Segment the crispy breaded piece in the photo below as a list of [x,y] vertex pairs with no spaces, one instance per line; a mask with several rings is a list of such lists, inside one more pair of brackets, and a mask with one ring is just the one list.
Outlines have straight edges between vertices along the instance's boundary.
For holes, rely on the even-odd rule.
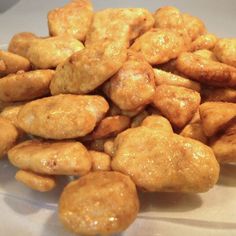
[[14,35],[9,44],[8,51],[19,55],[23,57],[27,58],[27,52],[30,45],[33,40],[38,39],[38,38],[35,34],[28,32],[21,32],[23,33],[19,33],[15,35]]
[[93,15],[93,8],[90,0],[72,0],[64,6],[62,7],[51,10],[48,14],[48,24],[49,32],[51,36],[66,35],[70,35],[81,41],[84,41],[92,21]]
[[107,171],[111,170],[111,157],[107,154],[103,152],[93,151],[89,151],[89,153],[92,159],[92,170],[95,171]]
[[13,147],[17,140],[18,136],[18,132],[15,126],[11,124],[11,122],[1,117],[0,118],[0,159],[6,154],[9,149]]
[[218,39],[214,34],[206,33],[208,34],[204,34],[198,37],[192,42],[191,47],[191,51],[201,50],[206,49],[206,50],[210,50],[214,48],[218,40]]
[[15,178],[16,180],[22,183],[28,187],[34,190],[41,192],[47,192],[52,190],[56,186],[56,182],[54,178],[50,176],[46,176],[37,174],[30,171],[20,170],[16,172]]
[[173,86],[169,85],[164,85],[164,84],[157,87],[153,102],[154,106],[158,108],[165,117],[175,126],[179,128],[183,128],[192,118],[199,107],[201,98],[199,93],[195,91],[182,87]]
[[215,158],[213,151],[207,146],[198,141],[180,136],[172,133],[162,132],[161,130],[144,127],[138,127],[136,128],[128,129],[117,136],[114,146],[115,152],[112,162],[112,170],[119,171],[130,176],[137,186],[148,191],[183,192],[204,192],[209,190],[217,182],[219,174],[219,166]]
[[201,87],[199,83],[175,74],[158,69],[154,69],[155,78],[155,82],[157,86],[164,84],[170,85],[179,86],[195,90],[200,93]]
[[220,137],[216,137],[214,142],[211,144],[211,148],[212,148],[219,163],[236,163],[236,120],[234,120],[234,123],[229,127],[226,130]]
[[223,38],[225,39],[220,39],[216,44],[215,49],[214,47],[214,52],[218,60],[226,64],[236,67],[236,38]]
[[202,83],[219,87],[225,87],[227,86],[232,87],[236,87],[236,68],[227,65],[219,62],[209,61],[211,60],[206,59],[201,56],[191,53],[183,53],[177,58],[176,62],[176,66],[177,70],[178,70],[186,76],[187,76],[191,79],[196,80]]
[[50,93],[49,88],[50,83],[52,78],[55,74],[53,70],[37,70],[28,72],[21,71],[15,74],[11,74],[7,76],[2,78],[0,81],[0,100],[4,101],[5,102],[12,102],[32,100],[33,99],[42,97],[49,94]]
[[85,136],[93,130],[97,122],[101,120],[109,108],[108,104],[104,98],[100,96],[66,95],[59,95],[41,99],[27,103],[20,111],[18,117],[18,125],[26,132],[38,136],[45,138],[54,139],[67,139]]
[[104,118],[97,126],[93,132],[91,133],[93,139],[98,139],[110,137],[115,136],[119,133],[128,128],[129,128],[130,124],[130,119],[129,117],[120,115],[121,116],[112,116]]
[[79,52],[75,53],[63,63],[58,66],[56,70],[56,73],[51,83],[50,88],[53,95],[62,93],[83,94],[89,93],[95,89],[102,84],[117,72],[121,67],[125,61],[127,56],[126,43],[126,39],[113,42],[105,42],[99,43],[91,47],[85,49]]
[[104,144],[104,152],[110,156],[111,157],[115,156],[114,155],[114,138],[109,138],[111,139],[107,139]]
[[91,158],[89,153],[85,147],[81,143],[73,141],[65,142],[50,142],[44,141],[30,140],[19,144],[13,148],[8,151],[8,157],[11,163],[15,166],[21,169],[26,170],[45,175],[85,175],[90,171],[91,167]]
[[27,57],[33,65],[35,68],[42,69],[46,69],[55,68],[58,64],[62,63],[70,56],[74,53],[82,50],[84,47],[82,43],[71,36],[67,35],[63,35],[65,36],[57,36],[44,39],[37,39],[31,42],[29,47],[27,51]]
[[155,65],[160,64],[167,62],[172,59],[177,58],[180,54],[186,50],[185,42],[183,37],[178,33],[174,31],[167,29],[152,29],[138,38],[131,47],[131,49],[137,52],[140,52],[151,65]]
[[21,70],[26,71],[28,71],[30,68],[30,64],[29,60],[19,55],[4,51],[0,50],[0,61],[4,64],[4,68],[0,66],[0,77],[5,76],[12,73],[15,73]]
[[126,229],[135,219],[138,213],[139,207],[139,202],[135,186],[129,177],[117,172],[99,171],[97,172],[92,172],[87,175],[82,177],[78,180],[76,180],[67,185],[60,198],[59,205],[59,215],[62,222],[70,230],[80,235],[108,235],[118,233]]
[[204,132],[207,137],[210,137],[214,135],[225,128],[231,120],[232,121],[236,116],[236,104],[232,103],[216,102],[206,102],[200,105],[200,114],[203,128]]
[[197,50],[193,52],[196,56],[197,55],[201,56],[206,59],[212,61],[218,62],[218,61],[215,55],[212,51],[205,49],[201,49],[203,50]]
[[151,102],[155,92],[155,86],[154,73],[152,68],[144,58],[140,55],[136,53],[129,51],[127,61],[123,65],[119,71],[104,85],[104,90],[107,95],[120,109],[125,110],[135,110],[146,105]]
[[119,40],[120,36],[124,34],[128,37],[128,41],[131,41],[152,28],[154,21],[152,14],[147,10],[143,8],[115,8],[111,9],[107,9],[97,12],[94,17],[93,21],[87,36],[85,43],[86,47],[108,39],[112,41],[115,40]]

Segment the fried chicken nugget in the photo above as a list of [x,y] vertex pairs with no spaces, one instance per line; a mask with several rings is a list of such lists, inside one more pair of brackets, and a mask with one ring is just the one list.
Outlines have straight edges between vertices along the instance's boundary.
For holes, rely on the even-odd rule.
[[119,133],[128,128],[129,128],[131,122],[129,117],[120,115],[121,116],[114,116],[106,117],[100,122],[92,133],[92,135],[91,133],[93,139],[98,139],[110,137],[115,136]]
[[214,48],[218,40],[218,38],[213,34],[208,34],[210,33],[202,35],[201,35],[194,40],[191,45],[191,51],[201,50],[206,49],[206,50],[210,50]]
[[229,123],[231,121],[236,117],[236,105],[235,103],[213,102],[206,102],[202,104],[201,105],[199,109],[204,132],[207,137],[210,137],[214,135],[225,128]]
[[[85,43],[86,47],[95,44],[100,41],[103,41],[108,39],[113,40],[117,40],[123,33],[127,35],[129,41],[131,41],[152,28],[154,21],[152,14],[147,10],[143,8],[114,8],[112,9],[107,9],[97,12],[94,17],[93,21],[87,36]],[[125,29],[128,28],[128,31]]]
[[48,15],[48,25],[49,31],[51,36],[66,35],[70,35],[81,41],[84,41],[92,21],[93,15],[93,8],[91,3],[90,0],[73,0],[67,4],[63,7],[54,9],[49,12]]
[[11,124],[11,122],[1,117],[0,118],[0,159],[6,154],[9,149],[13,147],[17,140],[18,136],[18,132],[15,126]]
[[19,144],[8,151],[8,157],[11,163],[15,166],[21,169],[31,171],[39,174],[46,175],[85,175],[90,171],[91,167],[91,157],[89,153],[85,147],[81,143],[73,141],[65,142],[49,142],[45,141],[43,142],[35,140],[30,140]]
[[95,171],[107,171],[111,170],[111,159],[109,155],[103,152],[93,151],[89,151],[89,153],[92,159],[92,170]]
[[65,36],[58,36],[42,39],[36,39],[31,42],[29,47],[27,51],[27,57],[33,65],[35,68],[42,69],[47,69],[56,68],[58,64],[62,63],[70,56],[74,53],[82,50],[84,47],[82,43],[74,38],[74,37],[67,35],[63,35]]
[[21,32],[23,33],[19,33],[15,35],[14,35],[9,44],[8,51],[19,55],[23,57],[27,58],[27,55],[28,49],[30,45],[33,40],[38,39],[38,38],[35,34],[28,32]]
[[225,39],[220,39],[216,44],[214,50],[215,56],[216,54],[217,59],[223,63],[236,67],[236,38],[223,38]]
[[155,78],[155,82],[157,86],[164,84],[170,85],[179,86],[195,90],[200,93],[201,87],[199,83],[175,74],[158,69],[154,69]]
[[4,69],[3,67],[1,68],[0,66],[0,77],[5,76],[12,73],[15,73],[21,70],[26,71],[28,71],[30,68],[30,64],[29,60],[19,55],[4,51],[0,50],[0,62],[1,60],[3,64],[4,62]]
[[56,70],[56,73],[51,83],[50,88],[52,95],[63,93],[82,94],[89,93],[95,89],[102,84],[117,72],[121,67],[126,60],[127,54],[127,43],[126,39],[121,39],[118,41],[111,42],[107,41],[96,44],[94,46],[86,48],[85,49],[74,54],[63,63],[58,66]]
[[232,87],[236,87],[236,68],[227,65],[219,62],[209,61],[211,60],[206,59],[201,56],[191,53],[183,53],[177,58],[176,63],[176,67],[178,71],[179,71],[189,78],[206,84],[215,86],[220,87],[225,87],[227,86]]
[[30,171],[20,170],[16,172],[15,178],[16,180],[24,184],[28,187],[34,190],[41,192],[47,192],[52,190],[56,185],[55,179],[53,177],[49,176],[40,175],[32,172]]
[[215,158],[213,151],[207,146],[195,140],[183,137],[172,133],[162,132],[161,130],[144,127],[138,127],[136,128],[128,129],[117,136],[115,140],[115,154],[112,161],[112,170],[119,171],[130,176],[137,186],[148,191],[185,192],[204,192],[209,190],[217,182],[219,174],[219,165]]
[[96,96],[74,95],[59,95],[55,96],[41,99],[27,103],[20,111],[18,115],[18,123],[20,127],[26,132],[41,137],[51,139],[67,139],[80,137],[84,136],[92,131],[95,127],[96,123],[100,121],[108,110],[108,104],[104,98],[100,96]]
[[151,102],[155,92],[155,86],[154,73],[152,68],[144,58],[136,53],[129,52],[127,61],[123,65],[120,69],[105,85],[104,91],[108,96],[120,109],[125,110],[135,110],[146,105]]
[[110,156],[111,157],[115,156],[114,155],[114,138],[109,138],[111,139],[107,139],[104,144],[104,152]]
[[137,195],[136,188],[134,184],[129,177],[117,172],[99,171],[97,172],[92,172],[70,183],[65,188],[60,198],[59,205],[59,215],[61,220],[65,227],[78,234],[83,235],[108,235],[121,232],[127,228],[135,219],[138,213],[139,207],[139,200]]
[[21,71],[15,74],[11,74],[5,77],[1,78],[0,83],[0,100],[4,101],[5,102],[9,102],[26,101],[42,97],[49,94],[50,93],[49,88],[49,87],[51,80],[55,73],[53,70],[37,70],[28,72]]
[[177,58],[180,54],[186,50],[185,42],[183,37],[178,33],[174,31],[167,29],[152,29],[141,36],[137,39],[131,47],[131,49],[137,52],[140,52],[151,65],[155,65],[160,64],[167,62],[172,59]]
[[183,128],[192,118],[197,110],[200,104],[201,98],[199,93],[193,90],[187,89],[187,88],[168,85],[163,84],[157,87],[153,102],[153,105],[160,110],[163,115],[175,126],[179,128]]
[[218,61],[215,55],[212,51],[205,49],[201,49],[203,50],[197,50],[193,52],[196,56],[197,55],[201,56],[206,59],[212,61],[218,62]]

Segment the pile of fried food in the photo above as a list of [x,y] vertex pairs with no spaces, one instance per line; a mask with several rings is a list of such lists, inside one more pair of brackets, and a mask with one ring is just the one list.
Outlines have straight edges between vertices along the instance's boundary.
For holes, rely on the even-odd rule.
[[180,12],[177,8],[169,6],[158,9],[153,14],[142,8],[107,9],[94,13],[91,4],[88,0],[74,0],[63,7],[52,10],[48,15],[48,22],[50,37],[39,37],[31,33],[19,33],[14,36],[9,44],[8,51],[0,51],[0,157],[7,155],[10,162],[20,170],[16,174],[16,179],[32,189],[44,192],[52,190],[57,184],[56,176],[82,176],[66,185],[59,202],[59,215],[62,222],[66,227],[76,233],[83,235],[111,234],[123,231],[133,222],[139,212],[139,201],[136,189],[153,192],[176,192],[195,193],[207,191],[215,185],[219,176],[219,163],[236,163],[236,38],[220,38],[208,32],[203,22],[195,16]]

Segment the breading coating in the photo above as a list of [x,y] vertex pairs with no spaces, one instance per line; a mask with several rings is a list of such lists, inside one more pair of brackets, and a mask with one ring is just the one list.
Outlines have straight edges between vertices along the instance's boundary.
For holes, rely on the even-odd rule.
[[91,3],[90,0],[73,0],[70,2],[62,7],[51,10],[48,14],[48,24],[49,32],[51,36],[66,35],[70,35],[77,39],[81,41],[84,41],[92,21],[93,15],[93,8]]
[[36,39],[31,42],[29,47],[27,51],[27,57],[33,65],[35,68],[42,69],[47,69],[56,68],[58,64],[62,63],[70,56],[74,53],[82,50],[84,47],[82,43],[71,36],[67,35],[63,35],[65,36],[58,36],[42,39]]
[[158,69],[154,69],[155,79],[156,86],[164,84],[170,85],[179,86],[195,90],[200,93],[201,87],[199,83],[175,74]]
[[85,147],[81,143],[73,141],[65,142],[49,142],[45,141],[43,142],[35,140],[30,140],[19,144],[8,151],[8,157],[11,163],[15,166],[21,169],[31,171],[39,174],[48,175],[83,175],[87,174],[90,170],[92,165],[91,160],[92,160],[89,153]]
[[225,39],[220,39],[216,44],[214,50],[215,56],[216,54],[217,59],[223,63],[236,67],[236,38],[223,38]]
[[121,67],[125,61],[127,56],[127,43],[126,39],[112,42],[107,41],[99,43],[93,46],[86,48],[79,52],[75,53],[63,63],[58,66],[54,77],[50,86],[51,92],[53,95],[62,93],[83,94],[89,93],[102,84],[117,72]]
[[144,127],[135,128],[129,129],[119,134],[115,140],[115,154],[112,161],[112,169],[119,171],[130,176],[137,186],[145,190],[150,191],[185,192],[204,192],[209,190],[217,182],[219,174],[219,166],[215,158],[213,151],[207,146],[195,140],[183,137],[178,135],[160,131],[161,130]]
[[160,64],[167,62],[172,59],[177,58],[180,54],[186,50],[184,38],[178,33],[174,31],[167,29],[152,29],[138,38],[131,47],[131,49],[137,52],[140,52],[151,65],[155,65]]
[[0,118],[0,159],[6,154],[9,149],[13,147],[17,140],[18,136],[18,132],[15,126],[11,124],[11,122],[1,117]]
[[[111,40],[119,40],[120,36],[124,34],[128,37],[128,41],[131,41],[152,28],[154,21],[152,14],[147,10],[143,8],[114,8],[112,9],[107,9],[97,12],[94,17],[93,21],[87,36],[85,43],[86,47],[108,39]],[[128,27],[128,31],[126,30]]]
[[53,177],[49,176],[40,175],[32,172],[23,170],[18,170],[15,176],[15,178],[16,180],[24,184],[28,187],[34,190],[41,192],[47,192],[52,190],[56,185],[55,179]]
[[193,90],[187,89],[187,88],[168,85],[164,84],[157,87],[153,102],[154,106],[159,109],[164,116],[175,126],[179,128],[183,128],[192,118],[195,113],[199,107],[201,98],[199,93]]
[[201,119],[204,132],[207,137],[210,137],[218,133],[219,131],[224,130],[227,125],[235,118],[236,118],[236,105],[235,103],[217,102],[208,102],[201,104],[201,105],[199,109]]
[[104,152],[110,156],[111,157],[115,156],[114,155],[114,138],[109,138],[111,139],[107,139],[104,144]]
[[67,185],[62,194],[59,203],[59,215],[62,222],[67,228],[80,235],[108,235],[120,232],[124,230],[133,222],[137,215],[139,208],[139,202],[135,186],[129,177],[117,172],[100,171],[96,172],[92,172],[74,181]]
[[9,75],[0,79],[0,100],[4,101],[5,102],[9,102],[26,101],[42,97],[49,94],[50,93],[49,88],[49,87],[51,80],[55,73],[53,70],[37,70],[28,72],[20,71],[18,73]]
[[201,56],[206,59],[212,61],[218,62],[218,61],[215,54],[213,54],[215,53],[211,51],[206,49],[201,49],[203,50],[197,50],[193,52],[196,56],[197,55]]
[[218,38],[213,34],[208,34],[210,33],[206,34],[205,34],[198,37],[192,42],[191,47],[191,51],[201,50],[206,49],[206,50],[210,50],[214,48],[218,40]]
[[54,139],[67,139],[85,136],[87,134],[91,132],[95,128],[96,123],[100,121],[108,110],[109,109],[108,104],[104,98],[100,96],[96,96],[76,95],[59,95],[41,99],[27,103],[20,111],[18,117],[18,125],[26,132],[38,136],[45,138]]
[[154,73],[152,67],[148,63],[141,55],[129,51],[127,61],[123,65],[119,71],[105,84],[104,89],[105,92],[108,96],[120,109],[125,110],[135,110],[151,102],[155,92],[155,86]]
[[120,115],[121,116],[110,116],[106,117],[100,122],[92,133],[92,135],[91,133],[93,139],[97,139],[106,138],[110,137],[115,136],[124,130],[130,127],[130,119],[129,117]]
[[196,80],[202,83],[219,87],[225,87],[227,86],[232,87],[236,87],[236,68],[227,65],[219,62],[209,61],[211,60],[206,59],[201,56],[191,53],[183,53],[177,58],[176,63],[176,68],[183,74],[191,79]]
[[30,64],[29,60],[23,57],[16,54],[0,50],[0,62],[1,60],[3,64],[4,62],[4,67],[1,68],[1,65],[0,68],[0,77],[2,77],[12,73],[15,73],[21,70],[26,71],[28,71],[30,68]]
[[107,154],[103,152],[93,151],[89,151],[89,153],[92,159],[92,170],[95,171],[110,171],[111,169],[111,157]]

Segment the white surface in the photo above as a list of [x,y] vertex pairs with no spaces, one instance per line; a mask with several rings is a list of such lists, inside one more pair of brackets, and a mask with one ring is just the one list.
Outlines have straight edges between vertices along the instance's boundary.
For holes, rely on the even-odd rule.
[[[161,193],[149,194],[142,194],[141,206],[141,212],[138,218],[135,222],[122,236],[170,236],[174,235],[209,236],[219,236],[223,235],[232,236],[236,235],[236,166],[224,168],[218,185],[213,189],[207,193],[195,195],[179,194],[165,194]],[[66,232],[58,221],[57,214],[57,201],[65,181],[61,180],[60,188],[56,189],[53,193],[37,193],[28,189],[14,180],[15,169],[5,160],[0,162],[0,236],[10,236],[14,235],[25,236],[71,236],[72,234]],[[94,1],[96,10],[105,7],[146,7],[153,11],[162,5],[166,5],[170,4],[178,7],[183,11],[189,12],[203,19],[207,24],[209,31],[213,32],[221,36],[236,36],[236,1],[232,0],[222,0],[212,1],[200,0],[196,1],[178,0],[157,1],[153,0],[99,0]],[[59,0],[44,1],[23,0],[0,0],[0,44],[6,44],[15,32],[27,31],[31,31],[39,35],[47,35],[47,28],[46,15],[48,10],[57,6],[63,5],[67,1]],[[3,9],[12,6],[6,11]]]

